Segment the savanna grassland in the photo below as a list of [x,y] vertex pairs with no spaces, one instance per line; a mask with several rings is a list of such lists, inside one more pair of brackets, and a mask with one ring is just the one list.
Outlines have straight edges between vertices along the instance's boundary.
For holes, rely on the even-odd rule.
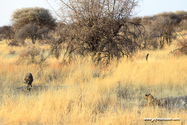
[[[157,121],[157,124],[165,124],[176,125],[187,124],[187,112],[184,110],[174,110],[168,111],[168,110],[156,107],[140,107],[139,105],[144,102],[143,98],[146,93],[150,93],[158,98],[183,96],[187,95],[187,78],[186,74],[187,68],[187,56],[172,56],[169,52],[177,48],[177,42],[183,40],[179,35],[172,43],[170,46],[166,46],[161,50],[145,50],[135,53],[131,59],[122,58],[118,64],[113,60],[109,66],[94,65],[89,57],[83,59],[78,57],[73,63],[64,65],[60,64],[61,61],[52,56],[46,60],[47,65],[41,66],[34,64],[21,64],[17,65],[16,62],[19,58],[19,52],[25,48],[23,47],[12,47],[5,44],[5,41],[1,41],[0,48],[0,124],[64,124],[76,124],[87,125],[91,124],[106,125],[119,125],[117,124],[126,125],[140,125],[144,124],[149,125],[151,121],[144,121],[144,118],[172,118],[180,118],[180,121]],[[34,79],[33,86],[43,86],[39,89],[33,89],[29,91],[18,89],[24,85],[23,81],[24,77],[27,72],[32,72]],[[41,48],[44,49],[46,54],[49,48],[46,45],[35,44]],[[147,53],[150,53],[148,61],[144,60]],[[47,85],[49,89],[42,89],[46,87]],[[184,30],[181,34],[185,34]]]

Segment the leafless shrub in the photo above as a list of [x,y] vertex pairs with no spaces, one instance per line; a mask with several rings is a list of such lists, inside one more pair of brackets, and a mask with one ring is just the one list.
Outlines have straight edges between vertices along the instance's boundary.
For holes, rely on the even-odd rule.
[[16,60],[16,64],[24,63],[29,64],[38,64],[42,66],[45,66],[47,64],[46,61],[46,60],[48,56],[46,57],[44,57],[44,50],[41,50],[41,48],[34,46],[28,46],[26,49],[22,50],[17,61]]
[[182,41],[178,41],[178,44],[179,48],[172,51],[169,53],[175,56],[179,56],[178,57],[183,55],[187,55],[187,41],[185,39]]
[[67,48],[66,43],[68,43],[70,39],[70,37],[69,39],[71,32],[70,26],[69,28],[67,25],[63,25],[65,26],[60,27],[62,26],[56,28],[55,32],[51,38],[48,43],[52,44],[51,45],[51,54],[52,54],[58,59],[61,54],[61,51],[65,48],[62,46],[66,46]]
[[[142,33],[139,31],[140,25],[132,22],[128,22],[133,10],[137,4],[137,1],[131,0],[118,0],[114,1],[110,0],[109,1],[95,0],[88,1],[82,0],[70,0],[66,2],[61,0],[63,12],[66,12],[66,19],[68,15],[68,21],[61,31],[58,41],[53,42],[51,49],[54,54],[58,56],[61,50],[62,44],[66,44],[67,48],[64,57],[65,59],[69,59],[74,56],[79,55],[83,56],[90,55],[92,56],[93,61],[97,63],[103,61],[109,63],[111,59],[115,58],[119,59],[125,56],[129,57],[135,50],[137,45],[137,41],[138,35]],[[129,25],[136,30],[130,30]]]

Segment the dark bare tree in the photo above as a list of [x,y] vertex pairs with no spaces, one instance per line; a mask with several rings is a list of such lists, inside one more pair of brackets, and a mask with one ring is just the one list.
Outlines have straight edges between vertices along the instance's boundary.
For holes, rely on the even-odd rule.
[[[52,47],[52,52],[59,57],[62,44],[63,45],[67,45],[67,48],[64,57],[69,59],[76,55],[83,55],[81,56],[91,55],[94,61],[99,62],[105,59],[108,64],[111,59],[115,58],[119,59],[125,56],[130,56],[135,50],[137,43],[134,39],[138,37],[138,33],[134,32],[138,30],[140,24],[136,24],[132,22],[127,22],[133,13],[134,8],[137,6],[138,2],[137,0],[106,0],[108,1],[102,0],[69,0],[65,1],[61,0],[62,5],[61,9],[64,15],[64,22],[65,24],[61,31],[59,39],[53,42]],[[135,27],[134,30],[130,30],[129,26]]]

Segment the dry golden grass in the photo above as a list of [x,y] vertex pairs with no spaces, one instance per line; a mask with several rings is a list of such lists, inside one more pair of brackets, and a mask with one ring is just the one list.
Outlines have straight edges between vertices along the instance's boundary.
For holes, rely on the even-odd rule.
[[[54,57],[49,58],[47,61],[49,65],[41,68],[40,66],[34,64],[30,65],[16,65],[15,62],[18,58],[18,54],[10,56],[9,51],[14,49],[17,53],[24,48],[14,47],[9,47],[4,44],[0,44],[0,107],[0,123],[3,124],[76,124],[87,125],[92,124],[105,125],[109,124],[120,125],[129,124],[136,125],[149,124],[152,122],[145,122],[143,118],[163,118],[180,118],[180,121],[161,122],[164,124],[168,124],[172,125],[187,124],[187,112],[183,110],[181,111],[168,111],[167,109],[148,107],[140,107],[138,106],[143,98],[145,93],[150,93],[158,98],[174,96],[182,96],[187,95],[187,79],[186,75],[187,67],[187,57],[173,57],[169,55],[169,52],[175,49],[177,40],[171,46],[161,50],[149,50],[137,52],[131,60],[122,59],[118,65],[114,60],[107,68],[100,65],[96,66],[92,63],[90,58],[80,59],[73,63],[68,65],[61,65],[59,60],[54,59]],[[23,78],[27,72],[32,72],[34,79],[33,86],[49,86],[48,90],[43,89],[41,90],[22,91],[16,88],[23,86]],[[56,85],[65,87],[58,89],[51,87]],[[144,60],[147,53],[150,53],[148,61]]]

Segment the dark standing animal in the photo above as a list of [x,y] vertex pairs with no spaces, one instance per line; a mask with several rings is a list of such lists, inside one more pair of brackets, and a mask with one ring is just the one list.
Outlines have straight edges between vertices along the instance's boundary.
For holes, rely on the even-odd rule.
[[147,54],[146,57],[146,61],[148,61],[148,58],[149,54]]
[[31,73],[27,73],[24,79],[26,84],[27,84],[27,90],[31,91],[30,90],[29,87],[28,89],[29,85],[32,87],[33,77]]

